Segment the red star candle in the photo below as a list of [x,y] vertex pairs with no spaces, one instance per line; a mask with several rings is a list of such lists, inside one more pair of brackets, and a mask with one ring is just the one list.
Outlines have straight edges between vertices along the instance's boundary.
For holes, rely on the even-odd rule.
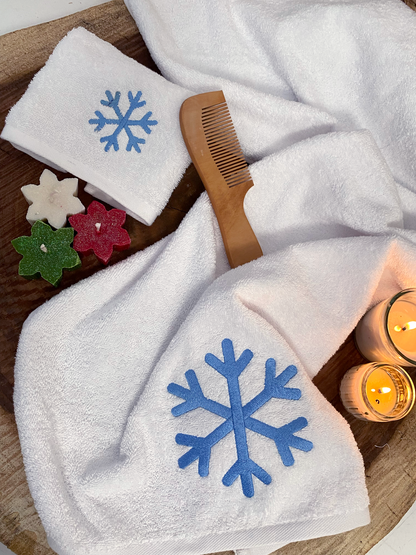
[[78,232],[74,239],[73,248],[77,251],[83,253],[89,253],[93,252],[102,263],[107,264],[112,254],[114,249],[119,251],[127,249],[131,245],[131,240],[126,230],[121,227],[125,222],[126,216],[126,211],[118,209],[112,209],[107,211],[103,205],[97,201],[93,201],[88,207],[87,214],[80,214],[74,215],[69,218],[69,224]]

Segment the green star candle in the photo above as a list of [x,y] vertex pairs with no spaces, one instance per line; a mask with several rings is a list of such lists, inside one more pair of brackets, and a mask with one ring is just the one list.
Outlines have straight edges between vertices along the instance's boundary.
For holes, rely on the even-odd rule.
[[41,277],[53,285],[57,287],[62,277],[63,268],[70,270],[78,268],[81,264],[80,258],[74,249],[70,246],[74,238],[74,231],[71,227],[58,229],[55,231],[47,224],[39,220],[35,222],[32,228],[31,236],[23,236],[12,240],[12,245],[19,254],[23,255],[23,259],[19,262],[19,274],[27,279],[33,279]]

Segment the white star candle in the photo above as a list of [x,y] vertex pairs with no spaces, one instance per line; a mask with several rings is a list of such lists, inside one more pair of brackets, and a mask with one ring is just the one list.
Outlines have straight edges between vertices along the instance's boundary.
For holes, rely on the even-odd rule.
[[46,221],[53,227],[57,229],[64,227],[67,221],[68,216],[85,212],[85,207],[77,197],[78,191],[78,178],[69,178],[59,181],[54,173],[46,168],[40,176],[40,185],[35,185],[31,184],[22,187],[21,190],[28,203],[30,204],[26,218],[32,226],[37,220]]
[[371,361],[383,361],[404,366],[416,366],[416,289],[407,289],[400,292],[393,297],[380,303],[367,312],[357,325],[355,336],[356,345],[364,357]]

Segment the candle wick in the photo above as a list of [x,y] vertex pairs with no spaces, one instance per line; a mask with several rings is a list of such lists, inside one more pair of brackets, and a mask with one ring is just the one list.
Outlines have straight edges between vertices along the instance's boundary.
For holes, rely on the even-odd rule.
[[391,388],[387,387],[383,387],[378,389],[378,393],[387,393],[391,392]]
[[402,332],[411,330],[416,328],[416,322],[412,321],[411,321],[402,326],[396,325],[393,329],[397,332]]
[[101,224],[102,223],[95,223],[95,225],[97,232],[100,232]]
[[41,244],[40,249],[45,253],[49,252],[48,251],[45,245],[43,244]]

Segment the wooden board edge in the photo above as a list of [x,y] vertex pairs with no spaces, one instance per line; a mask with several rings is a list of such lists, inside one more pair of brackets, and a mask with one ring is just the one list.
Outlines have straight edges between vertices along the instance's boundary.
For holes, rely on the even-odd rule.
[[135,22],[128,12],[123,0],[111,0],[111,1],[53,21],[13,32],[0,37],[0,51],[2,55],[2,61],[0,69],[0,84],[6,85],[26,75],[32,74],[44,65],[58,42],[72,29],[80,26],[85,28],[102,39],[114,44],[120,39],[124,39],[139,33]]

